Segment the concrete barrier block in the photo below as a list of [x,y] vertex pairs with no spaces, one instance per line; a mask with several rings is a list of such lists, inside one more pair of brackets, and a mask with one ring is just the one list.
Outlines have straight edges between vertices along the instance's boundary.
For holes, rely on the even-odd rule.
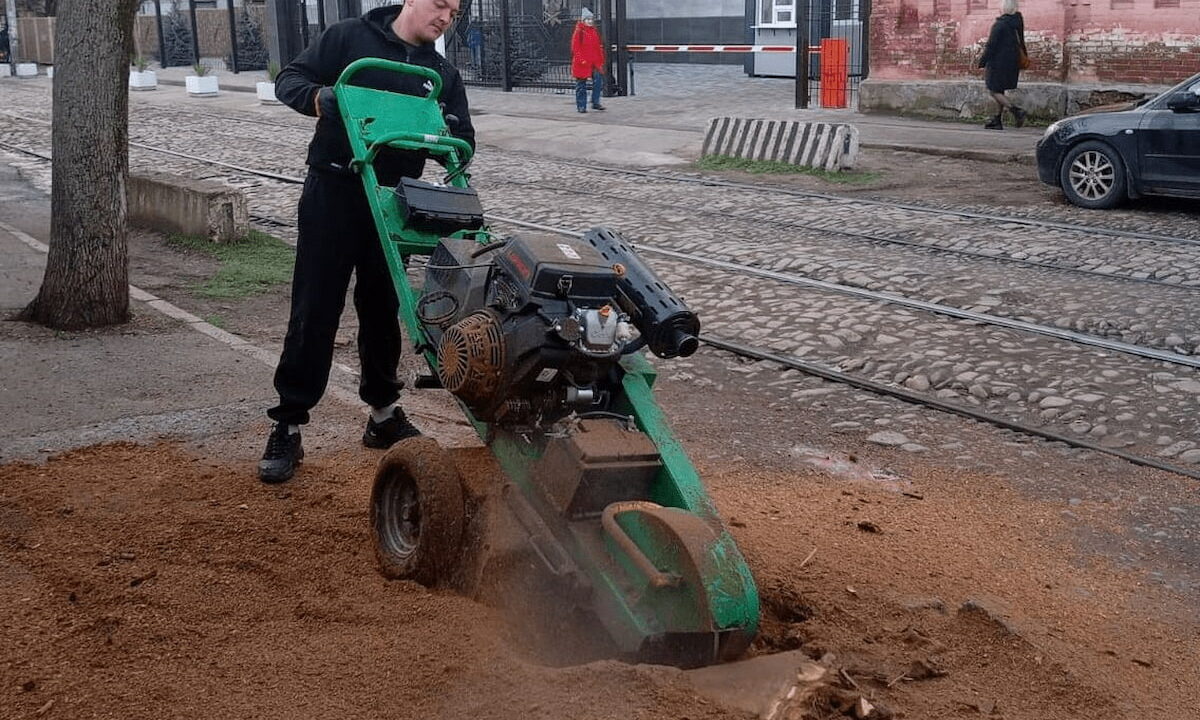
[[826,123],[721,117],[710,120],[702,149],[702,156],[716,155],[755,160],[782,162],[834,172],[853,169],[860,147],[858,130],[855,126],[843,123]]
[[38,74],[38,67],[36,63],[18,63],[16,66],[16,76],[20,78],[36,77]]
[[12,73],[11,65],[7,63],[0,63],[0,78],[4,78],[11,77]]
[[244,237],[249,229],[248,204],[242,191],[211,181],[195,180],[162,173],[138,173],[130,175],[127,191],[129,204],[129,219],[133,223],[164,232],[172,232],[208,238],[217,242],[231,242]]

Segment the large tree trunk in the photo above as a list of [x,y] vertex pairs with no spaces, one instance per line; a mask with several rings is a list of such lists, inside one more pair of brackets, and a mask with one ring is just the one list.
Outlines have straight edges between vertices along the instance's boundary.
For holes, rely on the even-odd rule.
[[52,143],[53,161],[51,238],[44,281],[36,298],[21,314],[21,318],[59,329],[78,329],[124,323],[129,319],[126,182],[128,173],[128,74],[136,0],[73,0],[61,4],[55,27],[56,74],[54,79]]

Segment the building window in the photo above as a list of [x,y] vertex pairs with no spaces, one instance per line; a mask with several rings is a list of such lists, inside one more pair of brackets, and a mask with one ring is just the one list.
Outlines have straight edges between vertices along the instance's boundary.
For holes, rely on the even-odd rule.
[[983,12],[988,10],[989,3],[988,0],[969,0],[968,9],[969,12]]
[[1157,8],[1180,8],[1180,0],[1155,0],[1154,6],[1157,10]]
[[759,0],[759,26],[795,26],[795,0]]

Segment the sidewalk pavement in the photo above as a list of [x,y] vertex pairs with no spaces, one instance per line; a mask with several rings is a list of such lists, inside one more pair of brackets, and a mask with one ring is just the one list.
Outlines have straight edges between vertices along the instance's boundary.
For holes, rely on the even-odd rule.
[[133,323],[112,329],[74,333],[56,332],[33,325],[6,321],[35,297],[44,273],[50,222],[50,199],[21,180],[14,169],[0,162],[0,260],[0,318],[0,365],[6,369],[0,378],[0,463],[44,459],[48,454],[100,442],[145,441],[164,435],[200,438],[258,421],[272,398],[271,368],[233,347],[196,331],[192,323],[175,321],[144,302],[133,302]]
[[[862,148],[924,153],[962,159],[1033,164],[1035,143],[1042,133],[1042,128],[1009,128],[1001,132],[986,130],[979,124],[927,120],[859,113],[852,110],[794,109],[794,83],[788,79],[747,77],[739,65],[636,64],[634,96],[605,98],[605,112],[576,113],[573,91],[513,92],[470,86],[467,90],[480,143],[510,149],[612,164],[645,165],[683,164],[697,159],[709,119],[722,116],[826,122],[848,122],[859,128]],[[255,83],[267,81],[265,71],[218,74],[221,89],[225,94],[255,92]],[[191,69],[179,67],[156,71],[164,91],[175,91]]]
[[[270,424],[264,411],[278,400],[272,382],[279,347],[260,347],[227,332],[136,286],[140,283],[162,283],[164,279],[131,269],[131,322],[121,326],[81,332],[59,332],[31,324],[8,321],[37,295],[45,272],[51,215],[50,197],[21,179],[14,168],[0,161],[0,368],[0,463],[40,461],[58,453],[98,443],[128,442],[149,443],[165,437],[215,449],[211,454],[244,465],[250,482]],[[314,412],[320,419],[305,428],[304,445],[314,458],[355,445],[367,413],[356,392],[357,378],[335,366],[327,392]],[[449,447],[474,444],[478,441],[451,403],[436,395],[409,393],[403,398],[407,410],[425,432]]]
[[[21,323],[0,322],[0,362],[6,370],[0,381],[0,462],[39,459],[68,448],[100,442],[152,439],[165,434],[199,441],[219,436],[223,451],[252,464],[269,424],[262,412],[275,400],[271,381],[275,348],[256,348],[146,293],[133,291],[135,321],[128,327],[84,333],[57,333]],[[606,111],[577,114],[572,94],[468,89],[482,144],[609,164],[651,165],[684,163],[697,158],[708,119],[723,115],[857,123],[865,146],[1003,161],[1029,158],[1039,130],[996,132],[961,124],[864,115],[848,111],[792,109],[791,82],[745,77],[737,66],[638,66],[637,96],[605,99]],[[0,165],[0,314],[8,318],[32,299],[42,281],[50,223],[50,198],[21,181],[14,169]],[[134,101],[153,104],[210,103],[211,109],[252,107],[265,116],[292,114],[286,107],[260,106],[250,93],[266,73],[220,74],[223,95],[211,100],[188,99],[181,88],[186,68],[162,71],[158,92],[136,94]],[[320,429],[306,433],[305,444],[312,451],[329,442],[339,447],[359,431],[364,417],[350,378],[333,378]],[[431,425],[435,435],[455,434],[455,417],[414,397],[416,417]]]

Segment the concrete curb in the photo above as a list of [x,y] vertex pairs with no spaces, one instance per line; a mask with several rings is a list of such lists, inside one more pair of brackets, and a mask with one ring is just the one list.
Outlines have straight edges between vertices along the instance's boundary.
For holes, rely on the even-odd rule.
[[865,148],[918,153],[951,158],[998,163],[1017,163],[1027,165],[1036,165],[1036,157],[1034,153],[1017,153],[1002,151],[956,148],[949,148],[923,145],[881,142],[862,142],[861,147]]
[[[227,91],[235,92],[256,93],[258,88],[238,85],[230,85],[220,84],[218,89],[222,92]],[[187,84],[183,81],[171,79],[165,79],[160,77],[157,81],[158,85],[166,85],[183,87]]]

